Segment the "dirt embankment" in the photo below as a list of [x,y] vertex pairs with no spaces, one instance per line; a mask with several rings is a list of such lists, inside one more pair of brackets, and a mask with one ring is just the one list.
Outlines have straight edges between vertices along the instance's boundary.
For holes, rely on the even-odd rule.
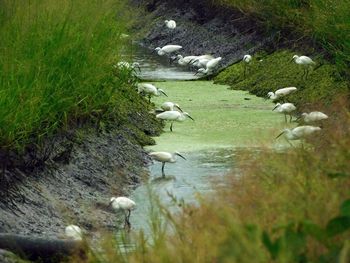
[[[135,5],[143,5],[149,13],[151,24],[145,26],[149,28],[148,32],[144,35],[140,42],[144,45],[152,49],[170,44],[176,44],[184,47],[178,52],[184,56],[193,55],[211,54],[216,57],[220,56],[223,58],[218,67],[224,67],[229,65],[242,59],[245,54],[254,54],[260,49],[266,49],[271,43],[272,37],[259,30],[251,16],[244,16],[240,11],[228,10],[222,9],[212,5],[207,1],[156,1],[145,0],[141,1],[134,1]],[[177,24],[176,29],[172,31],[166,28],[164,22],[167,19],[174,19]],[[148,20],[144,20],[141,24],[140,28],[146,24]]]
[[76,128],[48,140],[38,149],[32,148],[19,157],[14,153],[1,156],[2,160],[0,216],[0,233],[8,233],[47,237],[60,237],[64,232],[64,228],[69,224],[79,225],[86,233],[91,234],[100,228],[114,230],[120,226],[115,213],[106,207],[111,196],[126,195],[139,183],[142,177],[147,175],[146,166],[150,161],[146,152],[140,145],[150,141],[149,135],[158,135],[161,125],[148,113],[136,113],[131,117],[133,125],[116,125],[108,128],[108,131],[97,131],[93,127],[89,130]]

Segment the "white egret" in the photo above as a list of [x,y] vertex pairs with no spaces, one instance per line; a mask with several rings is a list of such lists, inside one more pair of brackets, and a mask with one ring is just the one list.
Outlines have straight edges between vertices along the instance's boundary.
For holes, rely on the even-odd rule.
[[279,89],[274,92],[276,93],[272,92],[268,92],[267,96],[271,99],[275,100],[276,99],[283,97],[291,93],[296,91],[298,89],[295,87],[287,87],[285,88]]
[[293,61],[294,59],[295,63],[304,67],[304,74],[302,75],[302,79],[305,74],[305,79],[307,79],[309,69],[316,64],[315,63],[311,58],[310,58],[306,56],[302,56],[294,55],[292,59]]
[[183,47],[179,45],[167,45],[161,48],[159,47],[155,48],[155,51],[157,51],[158,55],[162,56],[166,54],[170,54],[171,53],[177,51]]
[[166,20],[164,21],[167,28],[171,29],[175,29],[176,27],[176,22],[173,20]]
[[211,60],[215,58],[211,55],[205,54],[207,55],[203,55],[197,56],[197,58],[192,61],[191,64],[196,67],[201,68],[202,68],[206,67],[207,63]]
[[244,78],[246,75],[246,71],[247,65],[251,62],[252,58],[252,56],[247,54],[248,55],[244,55],[243,59],[242,59],[244,63]]
[[308,136],[309,135],[317,131],[321,130],[321,128],[319,127],[311,126],[305,125],[307,126],[299,126],[291,130],[292,129],[286,129],[281,132],[276,138],[276,139],[282,135],[284,134],[287,140],[298,140]]
[[141,71],[140,64],[138,62],[134,62],[130,64],[129,62],[121,61],[116,64],[118,65],[114,65],[115,68],[119,68],[121,69],[125,68],[126,69],[130,69],[135,70],[137,67],[140,73]]
[[188,56],[184,57],[181,55],[177,55],[178,63],[178,64],[182,66],[186,66],[190,65],[190,63],[196,59],[197,59],[198,56]]
[[175,108],[179,109],[182,113],[183,112],[179,105],[175,103],[171,102],[166,102],[162,104],[161,107],[164,111],[174,111]]
[[122,210],[125,214],[125,223],[124,227],[128,226],[129,227],[130,227],[130,223],[129,218],[130,218],[131,210],[135,209],[136,207],[136,203],[132,200],[126,197],[112,197],[109,204],[113,209],[117,211]]
[[289,114],[290,116],[290,123],[292,119],[292,115],[291,113],[296,110],[296,108],[294,104],[290,103],[285,103],[283,104],[277,103],[273,109],[272,111],[274,111],[276,108],[279,113],[283,113],[285,117],[285,122],[287,122],[287,119],[286,115]]
[[151,84],[147,83],[139,83],[138,86],[138,93],[144,93],[142,94],[148,95],[149,99],[149,104],[150,102],[151,96],[160,96],[162,94],[168,97],[166,93],[161,89],[158,88]]
[[65,229],[65,234],[67,237],[68,238],[73,240],[80,241],[82,240],[82,232],[79,226],[75,225],[68,225]]
[[176,155],[179,156],[185,160],[187,159],[178,152],[174,152],[176,153],[172,154],[168,152],[153,152],[149,154],[151,156],[156,160],[160,162],[162,162],[162,177],[165,177],[164,169],[165,165],[166,162],[173,163],[177,162],[176,161],[175,157]]
[[198,69],[197,73],[195,75],[199,73],[207,74],[207,73],[212,71],[218,64],[222,59],[221,57],[217,57],[217,58],[209,60],[206,65],[206,69],[202,68]]
[[173,122],[176,121],[181,122],[185,121],[186,117],[187,117],[193,120],[194,122],[194,119],[186,112],[170,111],[166,111],[162,113],[156,115],[156,119],[157,118],[169,121],[171,122],[170,129],[171,132],[172,130]]
[[317,112],[303,113],[300,115],[301,116],[297,118],[297,121],[301,119],[303,122],[308,123],[323,120],[328,118],[329,117],[325,114],[321,112],[315,111]]

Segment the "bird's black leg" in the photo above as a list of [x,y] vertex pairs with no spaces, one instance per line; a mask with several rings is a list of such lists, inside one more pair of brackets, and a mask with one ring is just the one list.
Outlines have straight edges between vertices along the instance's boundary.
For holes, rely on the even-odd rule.
[[162,165],[162,176],[164,179],[165,175],[164,171],[165,163],[166,162],[163,162]]
[[305,79],[307,79],[308,75],[309,69],[306,69],[306,74]]
[[292,115],[290,113],[290,124],[292,121]]
[[173,129],[172,131],[173,122],[171,122],[170,130],[172,133]]
[[244,79],[246,76],[246,67],[247,69],[246,63],[244,63]]
[[151,102],[151,95],[149,95],[149,105]]
[[286,114],[284,114],[285,120],[286,124],[287,123],[287,119]]

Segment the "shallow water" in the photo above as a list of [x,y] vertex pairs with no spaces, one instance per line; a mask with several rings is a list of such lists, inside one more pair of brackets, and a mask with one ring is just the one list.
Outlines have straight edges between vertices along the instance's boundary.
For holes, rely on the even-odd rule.
[[[141,73],[138,73],[138,75],[141,79],[152,80],[187,80],[196,79],[200,76],[194,76],[195,71],[191,71],[186,67],[182,67],[178,65],[177,61],[170,63],[168,58],[164,56],[159,56],[154,52],[148,48],[137,45],[135,45],[131,57],[131,61],[140,63]],[[130,59],[130,51],[129,54],[126,58]]]
[[194,74],[183,68],[168,64],[168,60],[155,54],[143,48],[139,48],[133,56],[133,61],[139,62],[142,69],[141,77],[145,79],[166,80],[165,82],[151,82],[165,91],[169,97],[156,97],[151,99],[158,109],[163,102],[168,101],[179,103],[183,110],[189,112],[195,121],[187,120],[182,123],[174,123],[173,132],[168,131],[170,124],[166,124],[163,135],[155,138],[156,145],[147,147],[150,151],[165,151],[170,152],[179,151],[185,156],[187,160],[177,157],[177,162],[165,164],[165,178],[161,178],[161,163],[155,161],[149,168],[150,179],[137,187],[130,197],[137,203],[137,208],[132,213],[130,219],[133,230],[137,232],[141,230],[150,234],[151,213],[154,196],[165,207],[170,211],[175,211],[179,209],[173,198],[186,204],[198,204],[198,195],[207,196],[211,193],[215,193],[214,185],[219,186],[223,184],[227,174],[235,167],[237,149],[242,147],[246,149],[256,149],[268,145],[278,148],[273,135],[283,127],[282,116],[271,111],[273,104],[269,101],[251,95],[244,91],[234,91],[223,85],[215,85],[209,81],[178,81],[192,79]]

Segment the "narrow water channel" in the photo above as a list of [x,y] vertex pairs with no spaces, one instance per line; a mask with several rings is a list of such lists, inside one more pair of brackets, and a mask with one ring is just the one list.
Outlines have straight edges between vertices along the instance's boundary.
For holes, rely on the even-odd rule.
[[130,220],[133,230],[137,231],[143,229],[147,234],[150,224],[150,193],[171,211],[177,209],[170,195],[188,204],[196,204],[198,194],[205,196],[215,191],[213,185],[219,185],[223,183],[226,175],[235,167],[236,148],[255,148],[271,144],[271,134],[281,126],[281,116],[270,112],[274,105],[269,101],[251,95],[244,91],[237,91],[229,90],[227,86],[213,84],[211,81],[183,81],[193,78],[193,72],[168,64],[168,60],[157,56],[144,48],[140,48],[133,54],[133,61],[139,62],[142,70],[141,77],[147,79],[164,80],[160,82],[149,81],[165,91],[169,97],[160,96],[151,99],[158,109],[163,102],[170,101],[180,104],[183,110],[189,112],[195,121],[187,120],[182,123],[174,123],[173,132],[169,132],[169,124],[165,125],[164,133],[159,137],[154,138],[157,144],[147,148],[151,151],[164,151],[169,152],[180,151],[188,160],[178,158],[176,163],[168,163],[165,167],[166,178],[161,178],[161,163],[155,161],[149,168],[149,180],[140,185],[130,197],[137,203],[137,209],[132,212]]

